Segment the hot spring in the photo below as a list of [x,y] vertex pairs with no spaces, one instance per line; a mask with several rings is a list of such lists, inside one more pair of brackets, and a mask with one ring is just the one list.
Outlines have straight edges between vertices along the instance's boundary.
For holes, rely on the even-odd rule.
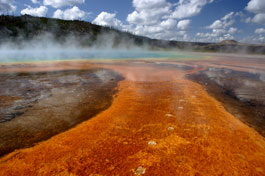
[[182,59],[201,58],[198,56],[192,55],[192,54],[176,52],[157,51],[137,50],[80,50],[69,50],[65,49],[57,50],[59,49],[54,50],[50,49],[51,50],[39,50],[41,49],[33,50],[24,49],[22,50],[13,50],[7,49],[9,50],[0,50],[0,63],[28,62],[44,61],[61,60],[72,60],[77,59],[88,60],[109,59],[113,60],[128,59],[142,59],[153,58],[153,59],[157,58],[178,59]]

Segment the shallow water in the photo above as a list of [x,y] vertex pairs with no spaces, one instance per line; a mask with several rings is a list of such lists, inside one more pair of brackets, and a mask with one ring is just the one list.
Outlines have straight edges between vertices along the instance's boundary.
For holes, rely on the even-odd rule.
[[84,60],[97,59],[113,59],[111,60],[120,59],[124,59],[151,58],[160,58],[177,59],[198,58],[200,57],[191,54],[176,52],[162,52],[154,51],[132,50],[66,50],[63,49],[59,50],[0,50],[0,63],[24,62],[40,61],[61,60],[84,59]]

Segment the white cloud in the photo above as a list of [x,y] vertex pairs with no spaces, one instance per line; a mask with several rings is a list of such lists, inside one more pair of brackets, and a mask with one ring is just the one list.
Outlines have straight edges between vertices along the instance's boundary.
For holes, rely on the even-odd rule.
[[161,7],[165,6],[169,3],[166,2],[166,0],[133,0],[133,5],[136,9],[137,10],[142,11],[140,10],[153,9],[157,9]]
[[186,41],[190,40],[190,38],[188,34],[187,35],[186,31],[172,31],[169,33],[164,33],[162,32],[155,35],[156,38],[165,39],[171,40]]
[[[198,38],[199,36],[198,41],[207,42],[219,42],[223,40],[227,40],[230,39],[228,40],[234,39],[234,36],[230,35],[232,34],[227,33],[223,33],[223,31],[219,31],[217,32],[216,34],[215,32],[207,33],[197,33],[196,35]],[[219,34],[218,35],[218,32],[221,33]]]
[[13,0],[0,0],[0,14],[2,14],[11,13],[16,11],[16,6],[13,4]]
[[[190,3],[189,0],[182,0],[177,4],[173,4],[166,0],[133,0],[134,11],[127,16],[127,21],[129,25],[128,29],[132,32],[138,35],[142,35],[147,36],[152,38],[165,39],[174,40],[172,39],[187,40],[188,38],[186,31],[191,21],[188,19],[179,22],[175,19],[181,19],[172,15],[176,8],[187,3]],[[190,0],[194,2],[205,1],[209,2],[208,0]],[[187,6],[185,11],[191,7]],[[194,4],[193,2],[189,5]]]
[[247,10],[250,12],[255,13],[265,13],[265,1],[263,0],[250,0],[250,1],[247,6],[246,9]]
[[162,19],[162,17],[166,15],[168,12],[169,10],[166,6],[165,8],[161,8],[153,11],[148,9],[149,10],[135,11],[128,15],[127,20],[130,24],[135,24],[139,25],[140,24],[149,25],[153,25],[155,24]]
[[76,5],[85,3],[85,0],[43,0],[43,4],[47,6],[47,5],[51,6],[55,8],[58,8],[66,6],[74,6]]
[[229,13],[222,18],[222,20],[226,21],[232,18],[234,17],[232,16],[236,14],[233,12],[231,12]]
[[116,18],[116,14],[114,13],[101,12],[93,21],[92,23],[104,26],[110,26],[120,29],[124,28],[123,27],[123,25],[121,21],[117,19]]
[[238,30],[238,29],[234,27],[231,27],[228,31],[228,33],[233,34],[239,31]]
[[183,30],[183,31],[188,29],[189,27],[189,25],[191,21],[189,20],[182,20],[178,22],[177,27],[178,29]]
[[252,36],[250,35],[251,36],[247,36],[243,37],[240,41],[242,42],[251,43],[264,43],[265,41],[265,37],[261,35],[257,36],[257,35]]
[[252,20],[252,22],[261,24],[265,24],[265,0],[251,0],[248,4],[246,8],[244,9],[248,10],[248,11],[256,14]]
[[[137,35],[141,35],[146,36],[152,38],[174,40],[189,40],[191,39],[188,34],[188,31],[191,21],[190,17],[198,15],[202,10],[204,6],[208,4],[213,2],[215,0],[179,0],[178,3],[170,3],[169,0],[132,0],[132,4],[134,9],[127,17],[126,21],[128,22],[128,25],[123,24],[120,20],[116,18],[116,14],[104,12],[100,13],[94,20],[93,23],[103,25],[113,26],[122,30],[126,30],[131,32]],[[220,20],[225,27],[226,28],[231,27],[234,22],[232,18],[235,14],[233,13],[228,14]],[[223,29],[212,29],[215,36],[220,35],[220,37],[224,36],[228,37],[227,33],[228,34],[236,32],[233,27],[229,32]]]
[[265,29],[263,28],[259,28],[255,30],[255,33],[258,34],[265,34]]
[[30,1],[34,4],[40,4],[39,0],[32,0]]
[[213,22],[208,28],[213,29],[218,29],[223,27],[223,23],[219,20],[217,20]]
[[162,28],[170,30],[171,29],[175,28],[177,24],[177,21],[172,19],[168,19],[163,21],[162,21],[160,25],[161,25]]
[[235,13],[233,12],[231,12],[229,13],[219,20],[214,21],[211,25],[206,28],[213,29],[217,29],[226,28],[232,26],[234,23],[235,22],[233,18],[234,18]]
[[214,1],[212,0],[179,0],[174,11],[172,15],[173,18],[180,19],[191,17],[199,14],[204,6],[209,3],[211,3]]
[[253,22],[261,24],[265,24],[265,13],[259,13],[257,14],[256,14],[252,20]]
[[226,33],[227,31],[224,29],[213,29],[212,32],[213,32],[213,36],[217,36],[215,37],[221,36],[221,35]]
[[80,10],[78,7],[74,6],[75,7],[68,9],[64,10],[64,11],[59,9],[54,12],[53,17],[54,18],[63,19],[68,20],[85,19],[88,14],[84,11]]
[[140,25],[138,24],[150,25],[155,24],[161,20],[161,18],[162,18],[170,13],[170,9],[171,5],[170,3],[166,2],[166,0],[133,0],[133,6],[135,9],[132,13],[128,15],[127,20],[130,24],[135,24]]
[[174,19],[169,17],[172,12],[171,8],[174,6],[166,0],[133,0],[133,7],[135,8],[134,11],[127,16],[127,22],[129,23],[128,30],[138,35],[142,35],[147,36],[153,38],[165,39],[169,39],[176,35],[177,29],[177,21]]
[[219,38],[219,41],[226,40],[230,40],[235,39],[233,38],[235,37],[230,34],[225,34]]
[[143,35],[148,36],[153,38],[157,38],[155,37],[164,30],[163,29],[161,26],[149,26],[141,25],[143,26],[138,25],[134,30],[134,32],[138,35]]
[[48,8],[44,6],[41,6],[37,8],[33,8],[30,6],[28,6],[28,7],[22,10],[21,13],[23,15],[27,14],[28,15],[36,16],[41,17],[45,17],[48,11]]
[[235,16],[237,16],[237,14],[233,12],[230,12],[222,18],[214,21],[211,25],[207,26],[206,29],[210,29],[212,30],[211,32],[201,33],[197,33],[196,36],[200,38],[198,39],[204,41],[218,42],[224,40],[230,39],[234,39],[233,33],[234,34],[238,32],[238,29],[232,26],[235,22]]
[[177,22],[175,21],[167,22],[169,21],[164,21],[157,25],[138,25],[134,27],[132,27],[130,26],[129,30],[137,35],[141,35],[146,36],[152,38],[160,39],[175,40],[188,40],[189,38],[187,34],[187,31],[178,30],[177,27]]

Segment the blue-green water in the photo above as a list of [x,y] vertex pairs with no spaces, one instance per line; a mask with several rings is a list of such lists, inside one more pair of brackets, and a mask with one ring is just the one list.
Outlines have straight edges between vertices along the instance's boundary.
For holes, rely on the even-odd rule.
[[177,59],[198,58],[200,57],[191,54],[175,52],[161,52],[155,51],[135,50],[0,50],[0,63],[24,62],[43,61],[62,60],[85,59],[83,60],[109,59],[113,60],[118,59],[133,59],[154,58],[160,58]]

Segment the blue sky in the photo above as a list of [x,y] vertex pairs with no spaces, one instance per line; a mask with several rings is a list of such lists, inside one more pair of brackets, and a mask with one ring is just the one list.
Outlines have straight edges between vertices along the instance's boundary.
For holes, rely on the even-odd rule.
[[66,19],[70,20],[77,19],[88,21],[96,24],[103,25],[112,26],[121,30],[129,31],[136,34],[160,39],[188,41],[213,42],[218,42],[227,39],[234,39],[242,42],[257,43],[265,43],[265,0],[0,0],[0,14],[8,13],[16,15],[27,14],[35,16],[42,16],[56,18]]

